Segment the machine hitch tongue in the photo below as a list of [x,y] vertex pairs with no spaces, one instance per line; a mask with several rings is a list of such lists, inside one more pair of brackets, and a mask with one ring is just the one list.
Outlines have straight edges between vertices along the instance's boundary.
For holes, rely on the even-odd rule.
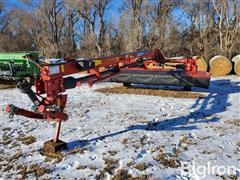
[[11,118],[13,118],[16,113],[17,115],[17,109],[14,105],[10,104],[12,105],[8,105],[6,108],[6,112],[10,113],[9,114],[9,118],[13,119]]
[[[59,139],[60,132],[61,126],[61,120],[57,120],[53,139],[48,141],[44,142],[43,151],[49,153],[49,152],[54,153],[58,151],[63,150],[67,148],[67,144],[63,141]],[[19,108],[11,104],[6,107],[6,112],[9,113],[9,118],[13,118],[15,114],[16,115],[21,115],[29,118],[44,119],[44,117],[42,114],[29,111],[22,109]]]

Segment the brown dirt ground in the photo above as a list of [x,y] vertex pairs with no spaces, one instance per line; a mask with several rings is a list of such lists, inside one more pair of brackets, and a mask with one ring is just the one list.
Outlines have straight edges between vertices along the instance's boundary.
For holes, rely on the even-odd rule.
[[16,86],[14,85],[8,85],[0,84],[0,89],[5,89],[14,88]]
[[171,90],[150,89],[142,88],[137,88],[133,87],[129,88],[122,86],[118,86],[120,87],[114,87],[97,89],[96,91],[99,92],[105,93],[126,94],[132,94],[145,95],[149,95],[165,97],[184,98],[204,98],[205,96],[205,95],[200,93],[194,92],[183,91]]

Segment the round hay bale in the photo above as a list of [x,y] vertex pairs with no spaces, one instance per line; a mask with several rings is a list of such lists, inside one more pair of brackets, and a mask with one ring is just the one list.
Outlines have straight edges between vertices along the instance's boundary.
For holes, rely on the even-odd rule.
[[234,62],[234,70],[237,75],[240,75],[240,55],[235,55],[237,56],[233,57],[231,61]]
[[221,76],[226,75],[230,73],[232,69],[232,64],[230,60],[226,57],[225,56],[217,55],[218,56],[214,56],[209,62],[210,70],[210,74],[214,76]]
[[235,56],[234,56],[231,61],[234,62],[238,60],[240,60],[240,54]]
[[240,76],[240,58],[234,61],[234,70],[237,75]]
[[207,71],[208,66],[205,60],[202,56],[193,56],[193,60],[194,59],[198,60],[196,62],[198,69],[198,71]]

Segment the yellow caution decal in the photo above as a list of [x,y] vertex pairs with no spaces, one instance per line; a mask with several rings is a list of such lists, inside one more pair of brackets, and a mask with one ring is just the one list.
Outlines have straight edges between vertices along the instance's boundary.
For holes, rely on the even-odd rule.
[[64,73],[64,65],[59,66],[61,67],[61,72]]
[[102,64],[102,60],[94,60],[95,64],[95,66],[100,65],[98,64]]
[[59,106],[59,109],[61,105],[61,101],[58,97],[56,104],[58,108]]

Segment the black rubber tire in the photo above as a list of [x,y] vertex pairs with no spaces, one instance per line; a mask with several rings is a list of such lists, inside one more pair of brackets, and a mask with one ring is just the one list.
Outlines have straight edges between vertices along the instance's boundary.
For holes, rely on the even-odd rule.
[[191,87],[189,86],[184,86],[183,90],[186,91],[191,91]]
[[127,82],[123,82],[123,86],[127,87],[131,87],[131,83]]

